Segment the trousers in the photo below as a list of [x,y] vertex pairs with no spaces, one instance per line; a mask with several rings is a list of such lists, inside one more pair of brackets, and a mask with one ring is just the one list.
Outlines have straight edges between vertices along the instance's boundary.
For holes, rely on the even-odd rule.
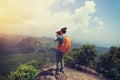
[[62,52],[58,51],[58,53],[56,55],[56,72],[59,72],[63,70],[64,68],[64,59],[63,61],[64,54]]

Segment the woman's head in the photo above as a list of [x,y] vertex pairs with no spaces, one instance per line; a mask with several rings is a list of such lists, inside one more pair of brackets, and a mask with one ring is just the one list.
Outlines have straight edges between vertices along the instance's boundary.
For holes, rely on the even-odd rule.
[[61,30],[61,33],[65,34],[66,32],[67,27],[63,27],[65,28],[61,28],[60,32]]

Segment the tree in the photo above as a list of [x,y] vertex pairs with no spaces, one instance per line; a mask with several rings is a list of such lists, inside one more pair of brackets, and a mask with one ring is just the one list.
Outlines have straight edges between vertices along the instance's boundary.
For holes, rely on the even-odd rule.
[[80,53],[78,54],[77,55],[75,60],[77,64],[83,65],[87,67],[94,68],[95,68],[96,60],[98,53],[97,55],[96,46],[93,44],[87,44],[83,45],[83,47],[81,49]]
[[120,78],[120,46],[119,48],[112,46],[114,47],[111,47],[109,52],[105,54],[102,55],[99,60],[97,67],[97,71],[103,74],[104,76],[113,80],[119,80]]
[[74,49],[65,56],[65,60],[66,64],[67,65],[71,67],[74,67],[75,64],[83,65],[87,67],[94,68],[96,67],[96,59],[98,54],[97,53],[96,48],[94,44],[86,44],[81,47],[83,48],[76,48]]
[[76,58],[79,54],[80,53],[80,49],[78,48],[74,48],[74,49],[70,51],[64,56],[65,64],[67,66],[74,68],[74,67],[76,63],[75,58],[76,60]]

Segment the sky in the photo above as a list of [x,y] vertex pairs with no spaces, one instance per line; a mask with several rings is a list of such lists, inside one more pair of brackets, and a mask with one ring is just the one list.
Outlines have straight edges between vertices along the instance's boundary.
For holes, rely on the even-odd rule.
[[108,47],[112,45],[119,46],[120,46],[120,36],[119,38],[120,32],[120,0],[0,0],[0,33],[19,34],[37,36],[42,36],[53,37],[55,36],[55,32],[59,30],[63,27],[67,27],[67,33],[66,35],[70,36],[74,41],[83,42],[94,43],[103,46]]

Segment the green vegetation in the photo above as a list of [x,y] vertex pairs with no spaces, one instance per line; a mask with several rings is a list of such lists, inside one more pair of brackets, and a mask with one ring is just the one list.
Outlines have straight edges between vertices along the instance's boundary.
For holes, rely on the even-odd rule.
[[[7,80],[7,77],[5,77],[11,73],[9,72],[16,70],[17,67],[20,63],[23,64],[30,61],[35,60],[39,62],[37,63],[32,65],[39,65],[35,67],[41,68],[44,64],[48,63],[47,59],[48,60],[50,61],[48,62],[55,62],[55,52],[53,48],[56,46],[53,47],[54,44],[52,42],[50,38],[50,42],[48,38],[40,38],[40,39],[35,37],[35,38],[27,36],[20,35],[22,36],[16,35],[9,35],[5,36],[5,34],[2,38],[0,35],[0,51],[1,49],[0,54],[0,80]],[[31,64],[33,63],[28,63],[28,65]]]
[[119,80],[120,78],[120,46],[119,48],[117,47],[113,47],[115,46],[111,47],[110,51],[107,53],[102,55],[99,60],[97,67],[97,71],[103,74],[104,76],[109,78],[113,80]]
[[91,44],[86,44],[84,45],[80,48],[76,48],[69,52],[65,57],[65,65],[73,68],[75,67],[75,64],[77,64],[91,68],[97,70],[97,72],[101,73],[103,76],[113,80],[119,80],[120,78],[120,47],[114,47],[114,46],[110,48],[109,52],[107,53],[102,54],[98,56],[98,53],[97,53],[95,45]]
[[9,77],[10,80],[34,80],[34,79],[38,74],[39,72],[37,68],[36,68],[38,63],[36,63],[38,62],[34,60],[34,61],[29,62],[26,64],[22,64],[14,71],[12,71]]
[[[46,64],[45,60],[49,58],[50,62],[55,62],[55,53],[52,51],[48,51],[50,50],[46,51],[45,53],[29,53],[25,54],[21,53],[14,54],[1,56],[0,61],[0,75],[3,76],[7,76],[10,72],[15,70],[16,68],[20,63],[23,64],[30,61],[34,60],[38,61],[38,64],[36,63],[37,64],[34,63],[33,65],[38,65],[38,66],[38,68],[40,68],[45,64]],[[31,63],[26,63],[29,64],[33,64]]]
[[31,61],[26,63],[28,65],[30,65],[37,69],[38,67],[38,61],[34,60]]
[[71,66],[69,65],[73,64],[72,65],[71,67],[75,67],[73,65],[76,64],[83,65],[91,68],[95,68],[98,53],[97,53],[95,45],[91,44],[87,44],[83,45],[83,47],[79,49],[74,49],[70,52],[73,54],[68,53],[68,54],[65,58],[65,59],[67,63],[67,65]]
[[92,68],[94,68],[94,67],[96,63],[96,59],[98,54],[97,53],[96,48],[94,44],[86,44],[84,45],[83,45],[82,49],[81,47],[80,55],[76,56],[76,60],[75,58],[76,63],[82,65]]

